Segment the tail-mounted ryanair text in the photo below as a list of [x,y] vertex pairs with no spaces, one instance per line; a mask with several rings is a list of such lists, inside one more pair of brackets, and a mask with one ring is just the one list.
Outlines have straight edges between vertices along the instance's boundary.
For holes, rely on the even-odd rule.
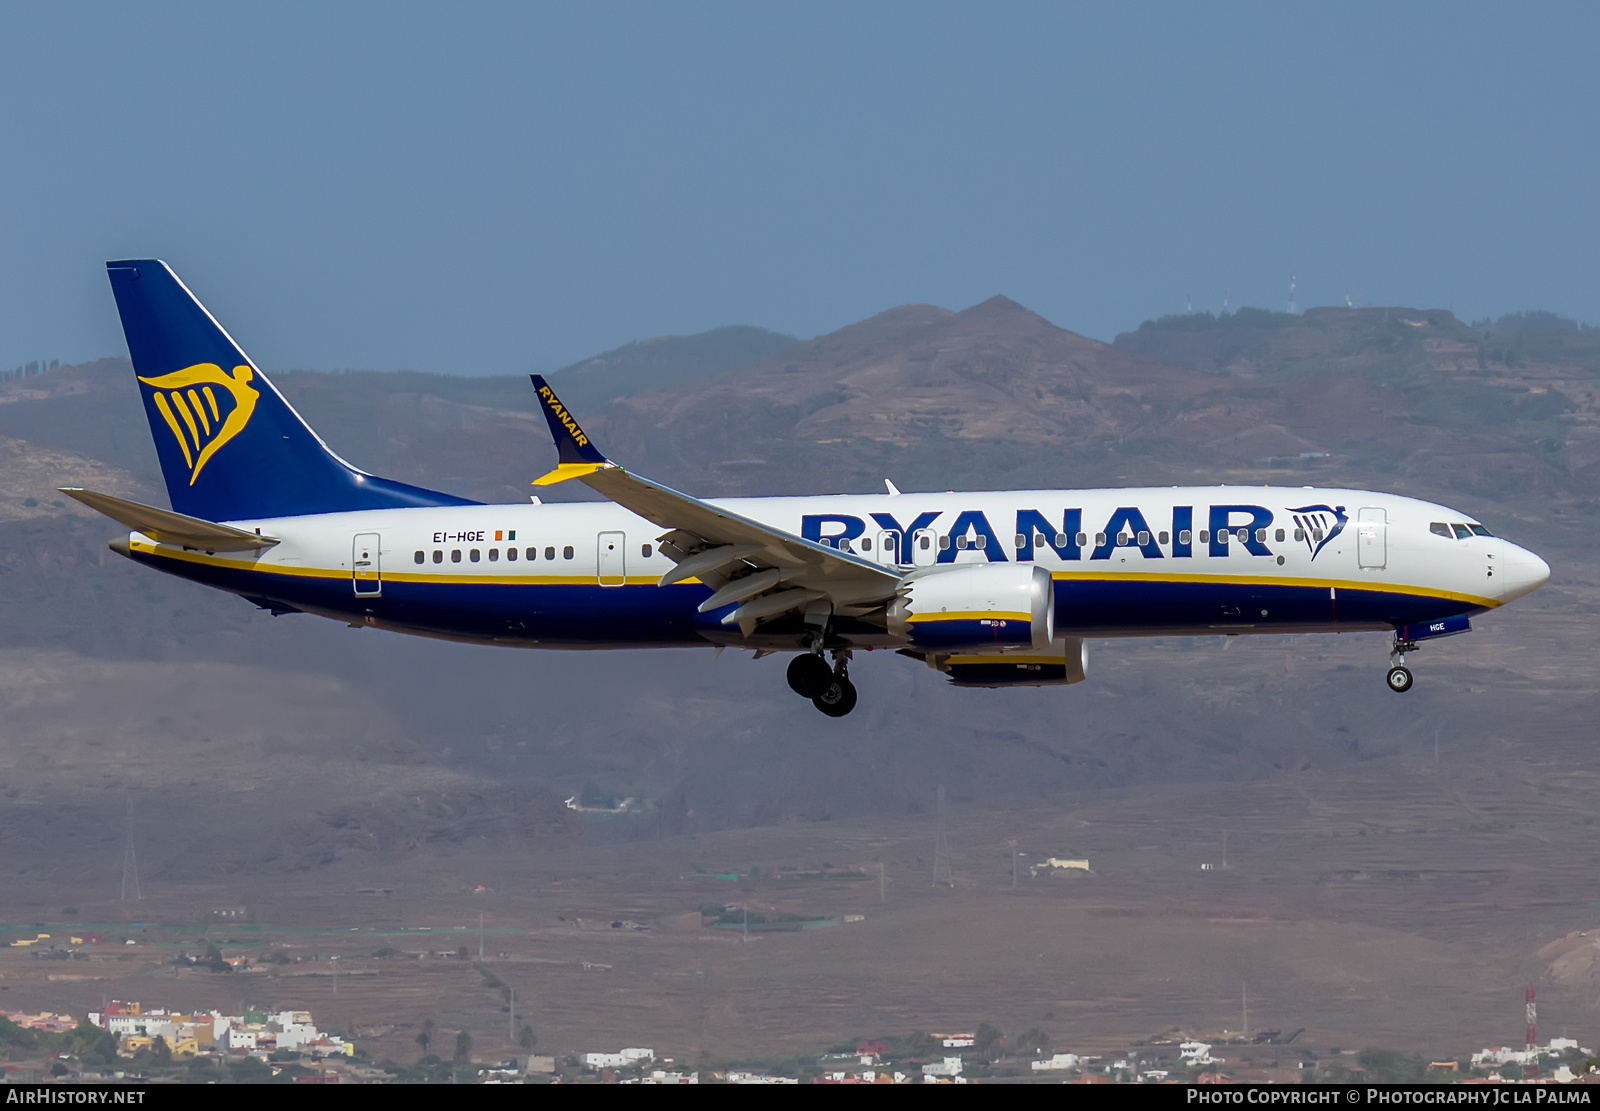
[[703,501],[634,474],[606,458],[542,376],[532,382],[557,451],[557,467],[532,481],[542,487],[576,478],[606,500],[487,505],[365,473],[333,454],[172,271],[157,259],[109,262],[108,273],[166,481],[170,510],[79,489],[68,493],[131,529],[111,542],[112,549],[147,566],[240,596],[272,614],[312,613],[349,625],[490,645],[563,649],[716,646],[790,655],[787,684],[830,717],[849,714],[858,697],[849,669],[856,652],[887,650],[920,661],[964,687],[1055,686],[1083,681],[1088,638],[1375,631],[1388,638],[1391,689],[1411,688],[1405,652],[1470,630],[1472,620],[1536,589],[1550,576],[1546,563],[1456,509],[1379,492],[1223,486],[925,494],[848,495]]

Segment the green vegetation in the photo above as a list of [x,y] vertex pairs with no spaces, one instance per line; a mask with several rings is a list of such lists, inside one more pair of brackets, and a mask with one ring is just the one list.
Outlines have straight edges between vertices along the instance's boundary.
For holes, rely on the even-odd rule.
[[0,1014],[0,1047],[18,1056],[29,1053],[68,1053],[87,1065],[96,1066],[108,1065],[116,1060],[117,1037],[108,1031],[101,1029],[84,1020],[70,1032],[54,1033],[34,1030],[21,1027]]
[[437,1055],[428,1055],[412,1065],[403,1065],[385,1060],[377,1066],[390,1075],[394,1081],[400,1083],[449,1083],[456,1079],[457,1071],[453,1064],[442,1061]]

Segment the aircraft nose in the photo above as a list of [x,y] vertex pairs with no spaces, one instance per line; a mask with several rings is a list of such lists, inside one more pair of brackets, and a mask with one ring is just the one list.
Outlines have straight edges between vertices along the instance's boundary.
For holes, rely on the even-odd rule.
[[1502,582],[1500,593],[1502,598],[1507,601],[1524,596],[1546,584],[1550,577],[1550,568],[1547,562],[1531,551],[1509,544],[1508,549],[1501,561],[1499,572]]

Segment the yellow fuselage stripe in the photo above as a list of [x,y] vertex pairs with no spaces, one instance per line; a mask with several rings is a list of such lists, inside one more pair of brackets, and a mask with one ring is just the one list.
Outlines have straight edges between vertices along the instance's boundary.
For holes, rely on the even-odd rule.
[[[1192,585],[1232,585],[1342,589],[1438,598],[1485,608],[1498,608],[1502,603],[1497,600],[1433,587],[1343,579],[1286,578],[1234,575],[1054,570],[1052,579],[1107,583],[1134,582]],[[201,551],[183,550],[135,540],[130,549],[145,555],[210,566],[302,578],[351,579],[352,570],[293,566],[209,555]],[[441,583],[455,585],[597,585],[596,574],[570,575],[462,575],[447,573],[382,572],[381,581],[403,583]],[[951,620],[998,616],[990,613],[961,613],[914,615],[910,620]],[[626,585],[654,585],[660,576],[627,576]],[[1028,613],[997,615],[1002,618],[1028,620]],[[690,579],[674,585],[696,585],[698,580]]]

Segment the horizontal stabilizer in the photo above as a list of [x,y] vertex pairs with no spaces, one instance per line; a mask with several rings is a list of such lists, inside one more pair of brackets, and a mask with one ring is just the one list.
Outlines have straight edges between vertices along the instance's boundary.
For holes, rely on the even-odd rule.
[[279,543],[278,539],[104,494],[77,488],[61,488],[61,492],[133,530],[159,541],[212,551],[239,551],[269,548]]

